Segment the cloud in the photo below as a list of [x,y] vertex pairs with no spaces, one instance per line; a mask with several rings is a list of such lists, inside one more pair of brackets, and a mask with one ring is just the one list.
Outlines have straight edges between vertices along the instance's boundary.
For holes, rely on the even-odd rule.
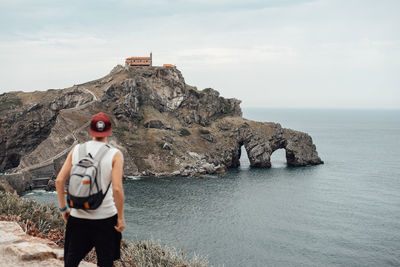
[[202,88],[211,86],[220,91],[222,95],[242,99],[244,106],[343,107],[400,107],[399,79],[396,72],[400,58],[400,19],[397,14],[400,2],[387,0],[383,2],[355,0],[349,1],[334,0],[296,1],[261,0],[241,1],[185,1],[181,0],[171,1],[67,1],[39,0],[34,2],[15,0],[0,3],[0,63],[0,87],[2,91],[21,89],[28,90],[65,87],[97,78],[105,74],[115,65],[123,62],[125,57],[153,53],[155,64],[171,63],[177,65],[189,83]]

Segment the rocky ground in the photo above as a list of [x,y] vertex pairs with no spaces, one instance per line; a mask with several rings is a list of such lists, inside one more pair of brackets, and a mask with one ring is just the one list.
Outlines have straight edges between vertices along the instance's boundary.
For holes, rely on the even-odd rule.
[[[0,221],[0,266],[4,267],[21,266],[31,267],[54,266],[64,266],[63,260],[63,249],[58,248],[54,243],[48,240],[27,235],[18,224],[18,223],[10,221]],[[82,262],[79,266],[84,267],[96,266],[95,264],[87,262]]]
[[181,72],[175,68],[167,67],[127,67],[117,66],[103,78],[64,89],[30,93],[12,92],[0,95],[0,170],[17,173],[12,177],[4,177],[0,179],[13,184],[19,178],[19,185],[12,185],[22,190],[29,186],[32,178],[46,176],[54,177],[60,168],[65,157],[75,144],[89,139],[88,122],[93,114],[102,111],[110,115],[113,126],[113,133],[108,141],[123,152],[125,159],[125,176],[138,175],[163,176],[171,175],[194,176],[226,172],[228,168],[238,167],[241,149],[244,145],[252,167],[267,168],[271,166],[270,157],[275,150],[285,148],[288,166],[306,166],[324,163],[319,157],[311,137],[306,133],[284,128],[280,124],[271,122],[256,122],[243,118],[239,100],[222,98],[216,90],[209,88],[201,90],[186,84]]

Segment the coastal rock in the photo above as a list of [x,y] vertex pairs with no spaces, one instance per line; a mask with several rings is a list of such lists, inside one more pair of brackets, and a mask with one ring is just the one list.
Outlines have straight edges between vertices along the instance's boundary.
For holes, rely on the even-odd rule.
[[241,147],[244,145],[251,167],[266,168],[271,167],[270,159],[273,152],[279,149],[286,149],[286,154],[287,166],[297,166],[295,167],[322,164],[323,162],[319,157],[311,137],[305,133],[288,129],[282,128],[280,124],[274,123],[261,123],[247,120],[243,122],[237,121],[232,121],[230,125],[234,129],[229,136],[235,141],[230,143],[231,150],[220,150],[222,162],[227,166],[236,167],[240,166]]
[[286,142],[285,143],[286,154],[287,164],[290,166],[305,166],[321,164],[324,162],[319,158],[316,147],[313,143],[312,138],[308,134],[290,129],[284,129],[283,135]]
[[32,189],[32,178],[31,176],[28,172],[24,171],[23,172],[7,174],[0,175],[0,181],[1,181],[6,184],[6,187],[8,185],[19,194]]
[[[29,266],[33,267],[46,266],[64,266],[63,259],[64,254],[62,248],[58,248],[52,241],[27,235],[16,222],[4,221],[0,221],[0,266]],[[79,266],[84,266],[91,267],[96,265],[92,263],[82,261]]]
[[56,189],[55,180],[51,179],[50,181],[49,179],[47,186],[45,188],[46,191],[55,191]]
[[22,243],[13,244],[6,246],[5,249],[7,252],[12,253],[17,256],[18,256],[20,260],[26,261],[37,260],[41,261],[45,260],[49,258],[57,258],[57,254],[51,248],[44,244],[36,243],[20,242]]
[[226,167],[224,166],[219,165],[215,165],[212,163],[207,162],[205,159],[202,159],[190,164],[186,164],[181,168],[180,172],[179,172],[181,176],[195,176],[199,174],[203,175],[204,174],[220,174],[226,172]]

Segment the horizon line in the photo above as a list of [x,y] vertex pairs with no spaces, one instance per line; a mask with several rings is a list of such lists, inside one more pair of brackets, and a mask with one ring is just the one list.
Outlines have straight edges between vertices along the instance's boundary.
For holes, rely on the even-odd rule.
[[291,109],[295,110],[304,109],[325,110],[376,110],[395,111],[400,111],[400,107],[398,108],[394,108],[374,107],[290,107],[284,106],[278,107],[258,106],[241,106],[241,108],[245,108],[264,109]]

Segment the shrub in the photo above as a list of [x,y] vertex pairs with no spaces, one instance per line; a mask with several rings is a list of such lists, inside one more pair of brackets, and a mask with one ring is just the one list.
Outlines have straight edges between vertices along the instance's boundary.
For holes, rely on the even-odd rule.
[[[128,243],[124,243],[121,249],[121,260],[117,262],[116,266],[125,266],[148,267],[171,267],[180,266],[194,267],[207,266],[208,263],[206,259],[198,256],[195,254],[191,260],[187,259],[183,252],[176,250],[174,247],[162,246],[159,241],[150,240],[152,241],[139,241],[133,244]],[[125,262],[131,265],[124,265]]]
[[158,147],[162,149],[164,144],[165,143],[161,141],[157,141],[155,142]]
[[41,232],[45,234],[49,233],[53,229],[64,229],[64,222],[57,208],[54,204],[50,205],[44,205],[32,200],[21,198],[17,195],[5,192],[0,192],[0,215],[9,215],[18,217],[23,223],[27,224],[32,223],[36,225],[37,229]]
[[191,135],[190,131],[189,130],[185,128],[182,128],[179,130],[179,134],[182,136],[187,136]]
[[210,131],[206,129],[199,129],[199,133],[202,134],[210,134]]
[[21,106],[22,104],[22,103],[21,99],[16,96],[12,94],[6,93],[0,95],[0,112],[7,111],[15,107],[16,106]]

